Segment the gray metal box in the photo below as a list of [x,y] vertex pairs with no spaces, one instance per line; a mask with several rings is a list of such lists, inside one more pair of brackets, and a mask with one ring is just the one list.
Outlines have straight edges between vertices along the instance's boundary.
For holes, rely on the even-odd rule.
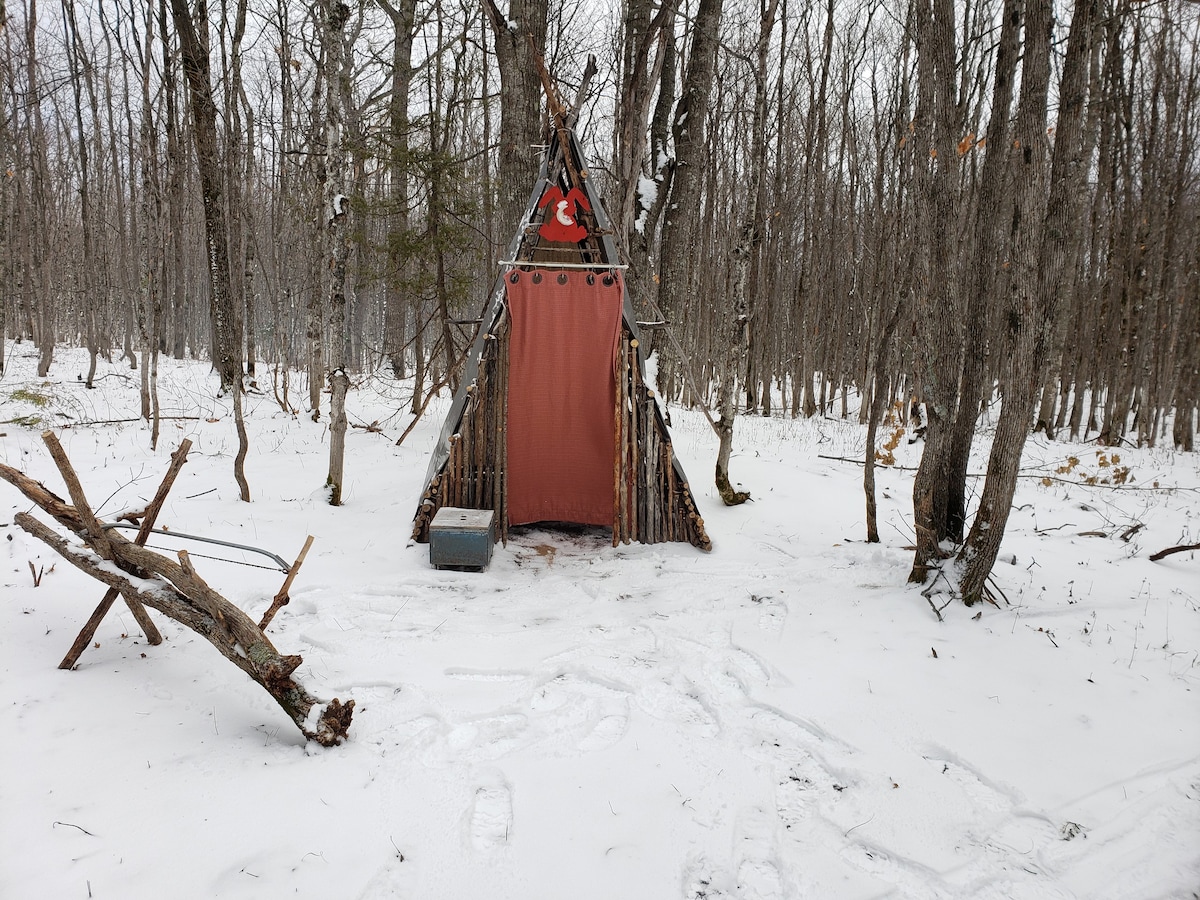
[[434,516],[429,530],[430,562],[436,568],[466,568],[478,570],[485,568],[490,561],[495,540],[495,515],[493,510],[466,509],[443,506]]

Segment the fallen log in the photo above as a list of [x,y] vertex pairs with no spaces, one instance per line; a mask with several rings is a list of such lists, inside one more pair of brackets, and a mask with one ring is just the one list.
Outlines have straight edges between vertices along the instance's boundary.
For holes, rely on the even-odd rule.
[[[177,563],[124,537],[115,530],[104,530],[90,512],[82,514],[39,483],[13,468],[0,464],[0,475],[83,543],[76,544],[24,511],[14,517],[15,524],[56,551],[65,560],[117,592],[129,602],[156,610],[206,638],[222,655],[263,687],[307,738],[325,746],[337,745],[347,736],[355,701],[343,703],[336,698],[325,703],[312,695],[292,677],[303,661],[300,655],[281,655],[262,631],[244,612],[220,595],[199,576],[183,550]],[[66,480],[86,508],[74,471]]]

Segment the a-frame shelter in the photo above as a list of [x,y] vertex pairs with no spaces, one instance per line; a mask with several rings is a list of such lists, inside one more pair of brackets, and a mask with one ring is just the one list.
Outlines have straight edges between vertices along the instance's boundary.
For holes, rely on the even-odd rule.
[[652,387],[646,383],[644,351],[607,214],[590,181],[571,115],[551,95],[552,133],[524,218],[510,245],[466,360],[463,375],[434,451],[414,522],[414,539],[428,542],[431,520],[441,507],[495,510],[498,539],[506,541],[509,527],[537,522],[568,522],[612,527],[612,543],[686,541],[707,551],[712,547]]

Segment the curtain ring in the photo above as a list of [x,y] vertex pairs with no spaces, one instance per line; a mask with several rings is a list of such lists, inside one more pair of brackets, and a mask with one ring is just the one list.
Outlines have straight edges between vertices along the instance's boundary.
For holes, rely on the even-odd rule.
[[605,274],[603,278],[603,284],[607,287],[611,287],[614,283],[614,277],[610,274]]
[[589,272],[586,276],[586,283],[590,286],[595,284],[595,274]]
[[533,284],[540,284],[542,280],[542,276],[540,272],[535,272],[532,277]]
[[562,285],[566,285],[568,282],[568,275],[564,272],[558,274],[557,279],[558,284]]
[[520,279],[520,273],[514,270],[509,277],[510,282],[514,284],[518,283]]

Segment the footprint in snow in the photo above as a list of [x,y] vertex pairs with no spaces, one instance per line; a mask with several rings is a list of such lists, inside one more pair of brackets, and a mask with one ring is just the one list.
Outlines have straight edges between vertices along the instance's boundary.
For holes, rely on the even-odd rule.
[[380,868],[372,877],[358,896],[356,900],[394,900],[401,897],[410,896],[409,892],[412,888],[412,879],[405,869],[405,864],[397,854],[397,857]]
[[864,841],[851,841],[844,846],[841,853],[842,858],[855,868],[873,876],[889,885],[890,889],[886,896],[914,900],[953,900],[954,895],[951,889],[945,885],[939,873],[923,864]]
[[682,892],[683,900],[734,900],[734,896],[723,889],[716,883],[718,880],[707,860],[701,855],[696,855],[689,859],[682,874]]
[[786,604],[775,598],[767,597],[765,598],[756,598],[761,605],[761,611],[759,616],[758,625],[760,629],[772,635],[780,635],[784,628],[788,612]]
[[424,756],[426,764],[435,765],[458,761],[495,760],[528,743],[528,721],[525,716],[514,714],[504,714],[455,725],[431,743]]
[[470,820],[470,841],[477,850],[486,852],[496,850],[508,844],[510,838],[513,820],[513,813],[511,791],[505,783],[477,787],[474,797]]
[[729,652],[730,661],[733,665],[744,673],[753,682],[764,685],[770,682],[771,676],[764,662],[750,652],[738,647],[732,647]]
[[606,749],[615,745],[623,738],[628,726],[628,717],[622,714],[616,714],[603,717],[592,731],[580,741],[579,748],[586,752],[591,752]]
[[746,808],[739,813],[735,828],[734,862],[737,868],[738,897],[744,900],[781,900],[785,895],[782,877],[774,860],[776,856],[776,834],[779,823],[775,816],[760,808]]
[[629,691],[622,686],[606,684],[574,673],[563,673],[550,680],[534,693],[530,700],[530,711],[540,715],[539,728],[550,734],[566,737],[577,749],[587,752],[605,749],[614,745],[625,735],[628,723]]
[[697,697],[687,694],[672,686],[663,682],[647,684],[636,696],[636,703],[645,712],[653,717],[678,724],[696,731],[705,736],[715,736],[720,730],[715,718]]
[[1018,801],[1016,795],[991,782],[971,766],[947,752],[942,751],[935,755],[925,756],[927,761],[941,769],[942,774],[958,785],[974,806],[993,812],[1011,812]]

